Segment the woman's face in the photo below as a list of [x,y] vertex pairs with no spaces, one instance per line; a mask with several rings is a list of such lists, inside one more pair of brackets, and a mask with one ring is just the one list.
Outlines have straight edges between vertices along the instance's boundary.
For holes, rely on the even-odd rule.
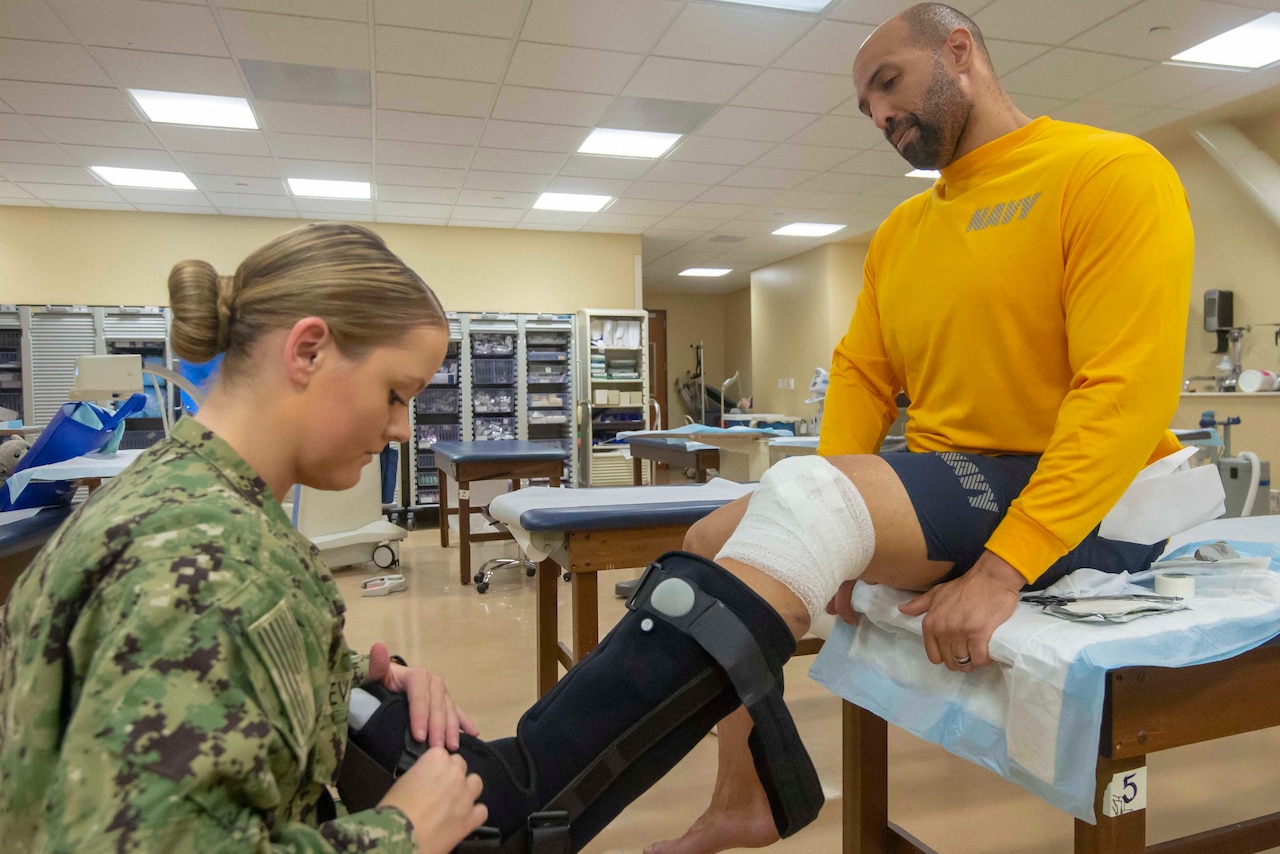
[[440,328],[417,327],[392,345],[380,347],[358,360],[348,359],[329,346],[326,362],[308,387],[308,410],[314,414],[298,453],[298,481],[314,488],[336,490],[351,488],[359,481],[363,468],[389,443],[411,439],[408,409],[414,396],[422,390],[443,361],[448,346],[448,331]]

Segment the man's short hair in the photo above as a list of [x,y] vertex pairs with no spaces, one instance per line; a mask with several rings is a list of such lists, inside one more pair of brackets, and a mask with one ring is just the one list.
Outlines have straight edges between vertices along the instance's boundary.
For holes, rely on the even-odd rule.
[[980,55],[989,67],[993,66],[980,29],[974,21],[959,10],[941,3],[920,3],[902,12],[901,16],[908,26],[909,40],[915,45],[934,51],[941,49],[949,36],[956,28],[963,28],[969,31]]

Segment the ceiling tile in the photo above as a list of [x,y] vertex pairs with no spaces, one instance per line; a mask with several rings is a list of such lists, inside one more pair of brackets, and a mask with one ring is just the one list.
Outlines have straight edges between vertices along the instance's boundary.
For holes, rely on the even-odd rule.
[[749,166],[741,169],[722,181],[725,186],[739,186],[761,188],[787,189],[805,181],[817,173],[794,170],[767,168],[755,166]]
[[229,45],[237,58],[353,69],[369,69],[369,29],[366,24],[331,20],[228,10],[219,15]]
[[1049,51],[1051,47],[1047,45],[992,39],[984,39],[985,43],[992,61],[993,66],[998,76],[1002,78],[1006,74]]
[[[1052,98],[1024,94],[1020,94],[1013,97],[1017,107],[1028,116],[1033,118],[1048,114],[1052,111],[1066,106],[1071,103],[1068,99]],[[890,151],[886,140],[883,146],[885,150],[896,154],[896,152]]]
[[755,67],[650,56],[646,58],[624,90],[625,94],[643,97],[714,103],[725,103],[755,77],[758,71]]
[[364,107],[340,107],[317,104],[288,104],[278,101],[256,101],[253,106],[258,116],[258,122],[266,130],[278,133],[311,133],[320,136],[352,136],[369,138],[373,131],[373,118],[370,110]]
[[0,36],[11,38],[21,38],[53,42],[74,42],[75,37],[49,8],[44,4],[43,0],[5,0],[0,6]]
[[1127,133],[1136,134],[1142,134],[1171,123],[1180,121],[1194,114],[1190,111],[1184,110],[1173,107],[1161,107],[1138,115],[1128,120],[1119,122],[1114,129]]
[[294,219],[299,218],[297,214],[291,211],[282,211],[234,208],[230,207],[221,207],[220,209],[223,215],[242,217],[271,218],[285,218]]
[[458,196],[458,191],[453,189],[436,188],[406,187],[378,184],[376,195],[379,205],[385,202],[404,202],[408,203],[452,205]]
[[74,209],[106,210],[125,211],[134,211],[138,209],[126,202],[95,202],[73,201],[55,201],[47,203],[54,207]]
[[550,180],[550,176],[542,175],[470,170],[466,176],[463,186],[468,189],[540,193]]
[[[298,159],[279,159],[278,163],[282,177],[307,178],[325,180],[353,181],[372,182],[372,167],[371,163],[325,161]],[[413,168],[411,167],[390,167],[394,168]]]
[[753,205],[764,204],[771,200],[777,193],[777,189],[769,188],[722,186],[710,187],[696,199],[701,202],[724,203],[739,205]]
[[109,86],[113,83],[94,60],[87,50],[79,45],[40,42],[0,38],[0,78],[18,80],[98,86]]
[[448,226],[456,228],[498,228],[509,229],[514,227],[512,223],[505,222],[478,220],[469,220],[452,217],[448,222]]
[[554,152],[575,152],[589,133],[590,128],[490,120],[484,130],[482,144],[489,147]]
[[[1197,0],[1145,0],[1119,14],[1105,23],[1070,41],[1072,47],[1163,61],[1181,51],[1258,17],[1258,10],[1230,4]],[[1153,26],[1169,28],[1152,33]]]
[[700,135],[759,141],[781,141],[788,138],[817,119],[817,114],[756,109],[730,106],[723,108],[708,120],[700,130]]
[[1280,73],[1274,68],[1237,75],[1237,79],[1222,86],[1178,101],[1173,105],[1177,108],[1198,111],[1210,109],[1257,92],[1280,84]]
[[704,232],[718,228],[726,222],[726,218],[714,217],[701,218],[697,217],[684,217],[670,216],[659,221],[655,227],[662,229],[671,229],[687,231],[699,231]]
[[521,220],[526,213],[526,209],[485,206],[469,206],[459,204],[453,208],[452,214],[453,220],[466,220],[484,222],[502,222],[513,224]]
[[514,172],[551,175],[557,172],[566,159],[566,154],[557,152],[522,151],[518,150],[486,148],[475,149],[475,155],[470,164],[471,169],[482,171]]
[[643,60],[644,56],[590,49],[523,42],[518,43],[505,78],[505,84],[607,94],[619,93]]
[[551,180],[544,189],[546,192],[597,195],[605,195],[615,198],[619,197],[634,183],[629,180],[614,180],[599,178],[588,178],[580,177],[560,176]]
[[851,173],[889,177],[898,177],[903,176],[914,168],[894,151],[869,150],[857,153],[851,158],[833,168],[833,171],[840,173]]
[[733,165],[748,165],[773,147],[771,142],[750,140],[741,140],[695,135],[684,138],[667,157],[668,160]]
[[492,112],[492,117],[496,119],[533,122],[543,122],[550,119],[559,124],[594,126],[612,101],[611,96],[511,86],[503,86]]
[[750,65],[767,65],[815,25],[814,16],[725,4],[707,4],[693,3],[685,7],[652,51],[654,55]]
[[79,162],[72,157],[58,145],[46,142],[7,140],[0,140],[0,161],[19,163],[55,165],[74,165]]
[[312,213],[319,213],[341,215],[357,215],[368,217],[373,215],[373,201],[310,198],[294,196],[293,199],[295,207],[301,214]]
[[197,128],[158,124],[151,126],[155,134],[171,151],[201,153],[242,155],[268,157],[272,154],[264,134],[260,131],[212,129]]
[[582,226],[587,224],[596,214],[543,210],[530,210],[522,221],[520,225],[575,226]]
[[[772,201],[773,206],[812,208],[820,210],[832,211],[847,207],[850,203],[852,194],[800,190],[793,189],[780,192]],[[829,213],[823,221],[829,222],[837,221],[830,218],[835,215]]]
[[94,0],[88,3],[77,0],[46,0],[82,44],[211,56],[227,56],[228,52],[210,9],[204,5],[192,6],[136,0]]
[[750,165],[761,167],[826,171],[849,159],[850,153],[847,149],[785,144],[777,147]]
[[[801,190],[851,194],[865,192],[885,182],[885,176],[870,175],[847,173],[828,173],[813,177],[806,181],[797,185]],[[922,182],[922,190],[928,185]],[[906,175],[904,169],[899,175]]]
[[390,25],[505,38],[514,37],[525,7],[526,0],[414,0],[374,0],[375,21],[381,25]]
[[681,206],[681,202],[626,198],[620,198],[610,205],[609,211],[616,214],[628,214],[658,216],[666,216],[671,214]]
[[205,192],[206,197],[217,206],[221,208],[229,207],[241,209],[272,210],[294,212],[294,208],[290,197],[283,195],[262,195],[247,193],[221,193]]
[[190,215],[217,215],[220,210],[210,205],[204,205],[188,207],[173,205],[136,203],[133,205],[138,211]]
[[538,197],[538,193],[526,193],[507,190],[476,190],[464,189],[457,193],[456,204],[468,206],[518,208],[527,209],[533,206]]
[[225,8],[253,11],[268,12],[360,22],[368,22],[368,7],[367,0],[214,0],[215,5]]
[[1085,97],[1098,90],[1135,74],[1152,64],[1144,60],[1086,52],[1067,48],[1058,48],[1024,65],[1007,76],[1002,81],[1007,91],[1015,95],[1024,93],[1072,100]]
[[168,152],[151,149],[116,148],[99,146],[84,146],[65,144],[61,147],[80,164],[86,166],[104,166],[171,171],[177,171],[180,167]]
[[466,168],[471,161],[474,149],[469,146],[457,146],[379,139],[376,144],[376,155],[378,164],[412,165],[445,168]]
[[29,116],[42,115],[121,121],[135,121],[140,117],[124,94],[115,89],[29,82],[0,80],[0,97],[17,111]]
[[122,200],[111,188],[100,185],[81,185],[25,183],[19,185],[23,190],[38,198],[50,201],[74,201],[121,202]]
[[461,34],[378,26],[376,60],[378,71],[496,83],[501,81],[510,51],[509,40]]
[[687,202],[699,196],[710,188],[707,184],[692,184],[642,180],[632,185],[627,194],[628,198],[667,201]]
[[1150,109],[1146,106],[1125,105],[1091,101],[1083,101],[1074,103],[1054,111],[1050,115],[1056,119],[1084,124],[1105,129],[1117,129],[1123,124],[1134,119]]
[[574,154],[570,156],[560,169],[560,174],[568,176],[635,180],[646,174],[653,166],[655,161],[651,159]]
[[497,88],[494,84],[394,74],[378,73],[377,78],[377,103],[380,108],[397,110],[487,118]]
[[647,53],[667,29],[680,6],[679,0],[533,0],[521,34],[521,40],[636,53]]
[[21,116],[10,114],[0,114],[0,140],[19,140],[33,142],[47,142],[52,138],[46,136],[37,126]]
[[825,113],[845,102],[856,93],[851,75],[833,75],[775,69],[764,72],[732,101],[737,106],[820,113]]
[[454,145],[474,145],[478,143],[485,124],[483,120],[474,118],[381,110],[377,111],[378,134],[379,138],[417,142],[440,143]]
[[259,157],[210,153],[175,153],[175,158],[187,173],[221,174],[268,178],[280,178],[279,170],[274,159],[267,157]]
[[662,217],[628,214],[613,213],[612,208],[607,212],[599,214],[589,224],[594,228],[609,228],[643,229],[654,226]]
[[1165,106],[1195,94],[1232,82],[1240,76],[1238,72],[1219,69],[1198,68],[1160,64],[1151,67],[1131,77],[1097,91],[1090,98],[1120,104],[1142,105],[1149,107]]
[[367,161],[371,159],[372,147],[371,142],[367,139],[300,134],[268,133],[267,137],[271,145],[272,152],[278,157],[346,161]]
[[[827,16],[834,19],[878,25],[914,4],[914,0],[842,0]],[[991,0],[953,0],[949,5],[971,17]]]
[[883,141],[883,135],[870,120],[862,116],[849,117],[829,115],[821,118],[790,138],[790,142],[798,144],[829,147],[870,148]]
[[461,169],[447,169],[400,165],[379,164],[377,168],[377,178],[379,182],[394,185],[451,188],[455,189],[461,186],[465,171]]
[[375,221],[381,223],[390,223],[405,224],[425,226],[443,226],[448,224],[447,218],[423,218],[379,215],[375,217]]
[[985,37],[1048,44],[1061,44],[1113,16],[1127,4],[1122,0],[1074,0],[1068,4],[1056,0],[996,0],[973,16]]
[[851,76],[853,58],[862,43],[873,30],[874,26],[830,20],[823,20],[773,64],[778,68],[822,73],[825,74]]
[[376,205],[379,215],[409,217],[431,219],[446,219],[449,215],[452,206],[446,204],[423,204],[389,201],[379,198]]
[[9,206],[14,206],[47,207],[51,204],[28,196],[26,197],[4,198],[0,203]]
[[119,87],[172,91],[238,97],[246,97],[245,86],[233,59],[102,47],[94,47],[89,50]]
[[672,161],[668,160],[657,164],[645,175],[646,181],[704,184],[717,184],[736,171],[736,167],[731,165]]
[[47,137],[56,142],[78,144],[99,144],[124,148],[148,148],[157,149],[163,147],[152,130],[143,122],[112,122],[82,119],[36,116],[31,118],[30,122],[44,132]]
[[216,175],[187,172],[188,176],[197,187],[211,197],[215,193],[223,194],[286,195],[285,185],[279,177],[271,178],[235,175]]
[[[31,194],[17,185],[7,181],[0,181],[0,199],[12,199],[17,198],[28,199],[33,198]],[[64,185],[52,185],[60,188]]]
[[257,99],[274,101],[367,107],[372,105],[372,85],[370,72],[365,69],[339,68],[327,65],[317,65],[254,59],[240,59],[239,65],[251,93]]
[[198,191],[146,189],[142,188],[126,188],[121,187],[113,189],[124,200],[134,204],[162,205],[173,206],[208,206],[210,202]]
[[697,201],[682,205],[673,215],[680,217],[732,219],[741,214],[745,209],[746,205]]

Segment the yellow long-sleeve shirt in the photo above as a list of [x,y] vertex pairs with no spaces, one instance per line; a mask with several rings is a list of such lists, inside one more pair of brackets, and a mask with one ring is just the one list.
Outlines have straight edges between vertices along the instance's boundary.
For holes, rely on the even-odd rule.
[[986,545],[1032,581],[1094,529],[1144,465],[1180,447],[1168,429],[1178,401],[1192,269],[1193,238],[1185,193],[1172,166],[1147,143],[1126,135],[1042,118],[974,150],[945,168],[933,188],[900,204],[880,227],[867,254],[863,287],[848,331],[834,353],[820,446],[823,455],[875,453],[896,413],[894,397],[901,387],[911,400],[906,433],[909,450],[1043,455],[1034,474]]

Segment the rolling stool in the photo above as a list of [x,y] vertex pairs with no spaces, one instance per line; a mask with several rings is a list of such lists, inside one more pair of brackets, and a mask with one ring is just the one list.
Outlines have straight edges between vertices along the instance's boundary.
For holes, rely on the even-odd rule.
[[[494,558],[487,561],[483,564],[473,577],[477,593],[482,594],[486,593],[490,586],[490,582],[493,576],[497,571],[510,567],[523,566],[527,577],[531,578],[537,576],[538,566],[522,555],[516,558]],[[492,525],[500,532],[509,535],[509,528],[504,524],[494,519],[489,513],[487,507],[480,511],[487,522]]]

